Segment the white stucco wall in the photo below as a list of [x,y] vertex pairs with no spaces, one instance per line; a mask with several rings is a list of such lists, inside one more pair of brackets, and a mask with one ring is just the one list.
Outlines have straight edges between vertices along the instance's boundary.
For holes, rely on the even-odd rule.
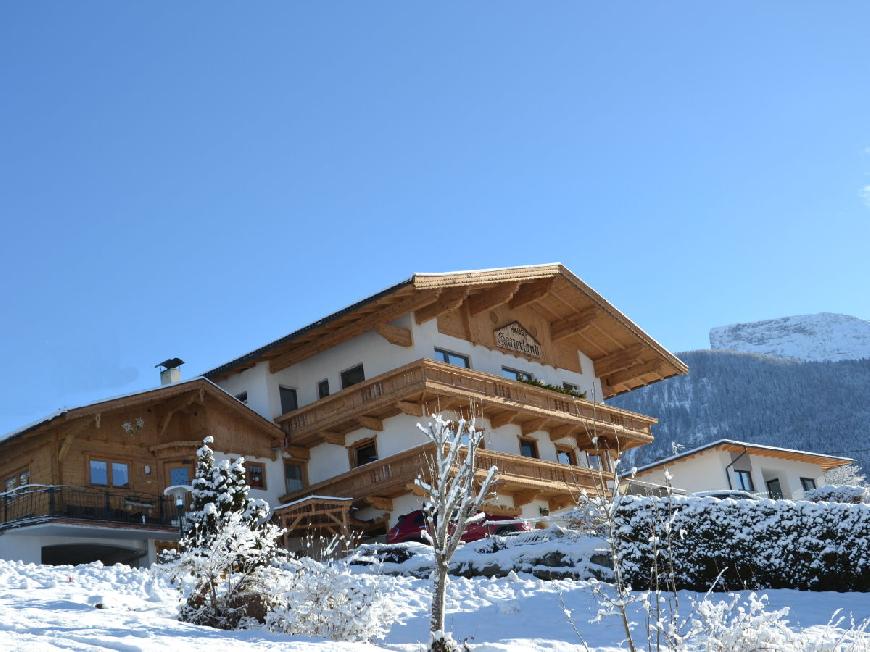
[[824,471],[817,465],[805,462],[751,454],[743,456],[736,464],[729,467],[736,456],[723,450],[711,449],[688,458],[675,460],[664,467],[659,467],[637,474],[637,480],[659,484],[664,484],[664,472],[666,467],[671,473],[673,486],[691,493],[699,491],[728,490],[729,486],[726,471],[731,475],[733,489],[738,487],[733,472],[733,468],[749,469],[753,481],[755,492],[767,494],[766,481],[775,478],[779,479],[784,498],[795,499],[803,499],[804,493],[799,478],[812,478],[818,487],[824,485]]
[[[27,528],[19,530],[11,530],[0,535],[0,558],[28,563],[41,564],[42,560],[42,547],[47,546],[74,544],[91,544],[103,546],[115,546],[140,552],[144,554],[148,552],[148,543],[145,538],[140,539],[99,538],[64,536],[39,534],[35,535],[26,534]],[[145,567],[151,561],[147,556],[140,559],[140,565]]]

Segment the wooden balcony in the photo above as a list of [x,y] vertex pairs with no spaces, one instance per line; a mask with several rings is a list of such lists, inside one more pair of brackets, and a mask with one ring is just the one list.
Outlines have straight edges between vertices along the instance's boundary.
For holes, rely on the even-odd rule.
[[[481,477],[492,466],[497,466],[498,472],[495,490],[501,495],[513,495],[515,507],[537,498],[545,499],[559,507],[569,504],[584,490],[590,493],[599,493],[602,488],[601,471],[488,450],[479,450],[477,460],[478,472]],[[308,495],[323,495],[353,499],[357,502],[367,503],[390,512],[392,498],[415,491],[414,480],[427,469],[426,459],[434,450],[432,444],[426,444],[354,469],[282,497],[282,502],[294,501]],[[612,479],[612,475],[604,472],[604,480]]]
[[442,410],[464,410],[489,419],[493,429],[510,422],[520,425],[523,432],[547,431],[554,440],[565,437],[574,437],[581,448],[592,449],[592,437],[598,436],[601,447],[626,449],[652,441],[651,428],[657,419],[497,376],[426,359],[422,359],[368,380],[282,416],[276,420],[289,436],[289,445],[311,446],[323,441],[342,443],[344,434],[363,427],[381,431],[383,419],[403,413],[419,416]]

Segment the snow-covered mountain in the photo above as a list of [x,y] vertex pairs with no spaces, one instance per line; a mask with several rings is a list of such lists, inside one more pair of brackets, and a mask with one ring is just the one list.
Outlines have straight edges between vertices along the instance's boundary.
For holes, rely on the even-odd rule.
[[870,322],[851,316],[832,313],[820,313],[812,315],[801,315],[713,328],[710,332],[711,349],[779,356],[806,361],[832,361],[870,359]]

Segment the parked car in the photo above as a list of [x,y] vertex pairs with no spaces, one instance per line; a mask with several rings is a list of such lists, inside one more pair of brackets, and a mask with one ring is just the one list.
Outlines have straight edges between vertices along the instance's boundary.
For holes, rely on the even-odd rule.
[[702,497],[711,497],[719,499],[750,500],[756,500],[759,498],[751,493],[741,490],[710,490],[706,491],[701,491],[693,493],[692,495]]
[[[508,516],[484,514],[484,519],[479,522],[468,524],[461,539],[464,543],[478,540],[494,534],[505,535],[527,531],[531,529],[526,522],[510,522],[514,519]],[[388,531],[387,538],[387,543],[392,544],[413,541],[426,543],[423,534],[426,528],[424,515],[422,510],[417,510],[400,516],[395,526]]]

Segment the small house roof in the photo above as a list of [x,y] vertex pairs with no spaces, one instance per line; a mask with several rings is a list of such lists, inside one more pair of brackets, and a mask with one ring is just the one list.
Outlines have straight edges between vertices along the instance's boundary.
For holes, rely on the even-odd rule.
[[843,457],[766,445],[729,439],[720,439],[696,448],[682,452],[636,468],[636,474],[640,475],[657,468],[678,462],[716,448],[736,453],[746,452],[756,455],[801,461],[816,464],[826,471],[853,462],[853,458]]

